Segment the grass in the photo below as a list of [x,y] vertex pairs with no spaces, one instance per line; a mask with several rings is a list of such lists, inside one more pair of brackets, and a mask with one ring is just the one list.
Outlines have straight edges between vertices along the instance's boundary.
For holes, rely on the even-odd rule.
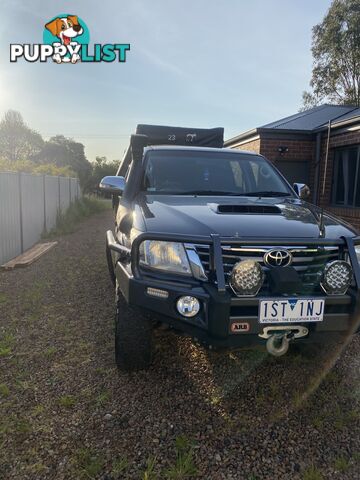
[[96,402],[97,406],[103,406],[109,401],[110,397],[110,395],[108,391],[105,390],[101,392],[97,395]]
[[42,463],[41,462],[37,462],[33,464],[32,464],[27,467],[27,471],[30,473],[34,474],[38,474],[42,473],[46,470],[46,466]]
[[0,339],[0,357],[2,357],[10,355],[12,351],[12,346],[14,342],[14,336],[10,334],[6,334],[1,338]]
[[94,454],[91,450],[84,448],[77,451],[75,460],[79,468],[80,477],[88,479],[92,479],[97,478],[103,469],[105,461],[101,456]]
[[9,415],[0,425],[0,437],[5,436],[12,433],[25,434],[29,433],[33,430],[32,425],[28,420],[24,418],[20,418],[14,415]]
[[196,476],[198,471],[194,463],[194,456],[193,445],[190,440],[184,436],[180,436],[176,438],[175,446],[176,454],[176,459],[175,464],[170,467],[165,473],[165,477],[170,480],[181,480]]
[[0,292],[0,304],[2,303],[6,303],[8,300],[8,298],[6,294]]
[[360,452],[355,452],[357,453],[354,453],[352,457],[355,463],[360,463]]
[[22,433],[29,433],[32,431],[32,427],[30,423],[26,420],[25,419],[21,419],[15,422],[15,428],[17,432]]
[[319,415],[317,416],[315,416],[312,420],[312,424],[315,428],[319,430],[320,429],[324,426],[324,420],[323,416]]
[[126,457],[119,457],[113,461],[112,466],[112,473],[118,476],[126,471],[129,465],[129,463]]
[[321,472],[318,468],[313,465],[312,465],[305,470],[302,477],[302,480],[323,480],[324,477],[323,477]]
[[335,459],[334,466],[336,470],[343,473],[347,471],[350,467],[350,463],[349,462],[345,457],[341,456]]
[[57,347],[52,346],[48,347],[48,348],[44,350],[44,355],[48,357],[49,357],[55,354],[57,350],[56,348]]
[[61,397],[60,397],[58,402],[60,406],[67,407],[65,408],[70,408],[74,406],[76,404],[76,400],[74,396],[70,395],[65,395]]
[[10,391],[7,385],[3,383],[1,384],[0,385],[0,396],[3,397],[8,397],[10,395]]
[[359,418],[359,414],[357,410],[355,409],[347,411],[342,409],[337,405],[336,407],[332,413],[332,420],[334,425],[336,429],[341,431],[342,430],[346,427],[348,427],[352,425],[354,421],[358,420]]
[[72,203],[65,213],[57,215],[57,220],[56,227],[50,232],[42,237],[49,238],[56,236],[72,233],[76,230],[78,223],[93,214],[102,212],[112,207],[110,201],[88,196],[85,196]]
[[156,457],[151,457],[147,460],[147,464],[142,476],[142,480],[157,480],[158,477],[157,476],[154,470],[155,470],[156,461]]
[[39,404],[35,406],[34,407],[32,410],[32,414],[33,416],[37,416],[44,412],[45,411],[45,407],[43,405]]
[[[311,420],[312,425],[317,429],[320,430],[325,427],[326,423],[330,423],[334,426],[336,430],[341,431],[346,428],[351,428],[354,422],[358,421],[360,417],[360,414],[356,408],[348,410],[341,408],[338,405],[330,407],[324,408],[320,411],[315,413]],[[344,394],[341,396],[344,397]]]

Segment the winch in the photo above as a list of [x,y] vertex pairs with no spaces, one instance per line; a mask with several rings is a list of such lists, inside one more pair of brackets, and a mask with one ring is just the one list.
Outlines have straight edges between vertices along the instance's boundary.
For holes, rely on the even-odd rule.
[[294,325],[292,326],[271,326],[263,328],[263,333],[259,334],[259,337],[267,339],[266,346],[268,353],[274,356],[281,356],[287,353],[289,348],[289,344],[292,339],[301,338],[307,336],[309,332],[307,328],[303,326]]

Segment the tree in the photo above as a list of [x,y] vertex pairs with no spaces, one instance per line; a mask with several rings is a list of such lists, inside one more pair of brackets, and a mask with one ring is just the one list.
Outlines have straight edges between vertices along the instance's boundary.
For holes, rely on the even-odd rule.
[[59,167],[52,163],[50,164],[39,164],[29,160],[9,161],[0,158],[0,172],[21,172],[37,174],[50,175],[57,176],[74,177],[77,175],[72,171],[69,166]]
[[53,163],[60,167],[69,166],[78,176],[82,186],[86,185],[92,172],[92,168],[91,164],[86,158],[84,150],[84,145],[69,138],[67,138],[62,135],[57,135],[57,136],[50,138],[49,141],[45,142],[44,147],[37,157],[37,161],[41,163]]
[[20,113],[16,111],[10,110],[5,113],[3,118],[0,123],[0,157],[8,161],[30,160],[40,152],[43,147],[44,142],[40,134],[29,128],[25,123]]
[[116,175],[117,170],[119,165],[119,160],[107,161],[107,157],[101,157],[97,156],[95,161],[93,165],[92,174],[85,188],[89,191],[96,191],[100,182],[103,177],[108,176]]
[[312,32],[312,43],[313,65],[312,75],[310,83],[312,92],[303,92],[303,101],[304,109],[310,108],[325,101],[338,104],[347,104],[360,106],[360,0],[333,0],[329,10],[321,23],[314,26]]

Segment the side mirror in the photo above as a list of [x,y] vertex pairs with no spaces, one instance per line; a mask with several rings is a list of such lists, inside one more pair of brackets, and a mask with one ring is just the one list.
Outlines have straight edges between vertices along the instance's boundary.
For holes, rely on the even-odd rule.
[[99,185],[100,190],[106,193],[118,195],[122,195],[125,188],[126,182],[124,177],[120,176],[105,176],[101,181]]
[[311,194],[310,189],[306,184],[300,183],[294,183],[293,186],[294,189],[297,194],[302,200],[306,200],[309,199],[310,195]]

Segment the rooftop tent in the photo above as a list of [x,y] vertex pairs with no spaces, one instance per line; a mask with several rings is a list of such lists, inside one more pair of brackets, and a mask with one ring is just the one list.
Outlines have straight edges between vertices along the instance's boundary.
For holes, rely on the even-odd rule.
[[224,140],[224,129],[222,128],[201,129],[197,128],[189,128],[151,125],[139,124],[136,130],[136,134],[146,135],[148,138],[148,145],[170,145],[193,146],[197,146],[219,148],[223,148]]
[[217,148],[223,148],[224,144],[224,128],[201,129],[197,128],[189,128],[165,126],[139,124],[136,129],[135,135],[131,136],[130,145],[126,152],[117,172],[117,175],[125,176],[128,167],[132,160],[134,146],[138,143],[142,143],[148,145],[167,145],[190,146],[197,146]]

